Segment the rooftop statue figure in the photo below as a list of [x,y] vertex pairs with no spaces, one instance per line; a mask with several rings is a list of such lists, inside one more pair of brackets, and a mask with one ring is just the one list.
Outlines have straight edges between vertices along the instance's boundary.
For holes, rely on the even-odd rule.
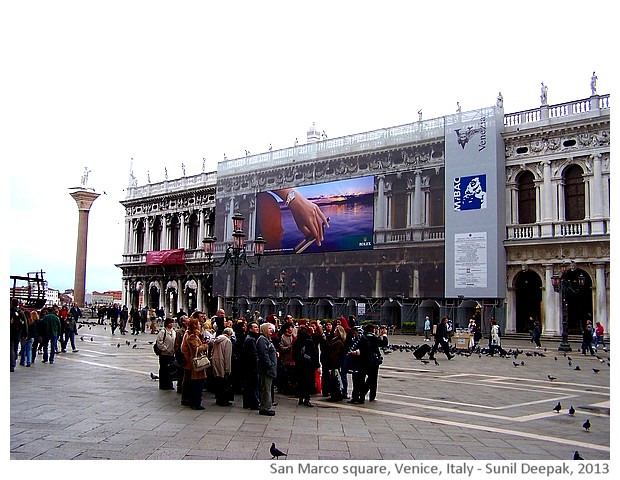
[[543,106],[547,105],[547,100],[548,88],[542,81],[541,84],[541,106]]

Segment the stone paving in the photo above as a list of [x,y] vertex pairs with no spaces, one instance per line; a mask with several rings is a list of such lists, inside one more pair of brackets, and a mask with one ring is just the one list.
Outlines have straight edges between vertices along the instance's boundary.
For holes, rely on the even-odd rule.
[[[422,336],[390,336],[390,342],[404,347],[387,355],[380,371],[378,401],[361,405],[325,402],[321,395],[314,395],[315,409],[297,405],[297,399],[277,394],[276,416],[269,418],[241,408],[239,396],[231,407],[216,407],[212,394],[205,392],[203,412],[180,406],[180,396],[174,391],[159,390],[157,380],[151,380],[149,373],[157,373],[158,364],[151,345],[156,335],[111,335],[108,327],[83,324],[76,338],[78,352],[59,355],[53,365],[41,363],[42,354],[31,368],[18,366],[10,376],[10,459],[165,460],[270,460],[269,447],[273,441],[291,460],[570,460],[577,449],[586,460],[610,460],[610,379],[609,352],[601,352],[600,358],[580,355],[577,343],[566,357],[557,351],[558,342],[543,341],[544,350],[536,350],[527,340],[505,339],[504,348],[524,350],[515,358],[458,355],[449,362],[443,353],[436,354],[438,363],[417,361],[406,348],[423,342]],[[588,432],[581,426],[588,418],[592,426]],[[563,407],[559,413],[552,410],[559,401]],[[571,404],[577,410],[573,416],[568,413]]]

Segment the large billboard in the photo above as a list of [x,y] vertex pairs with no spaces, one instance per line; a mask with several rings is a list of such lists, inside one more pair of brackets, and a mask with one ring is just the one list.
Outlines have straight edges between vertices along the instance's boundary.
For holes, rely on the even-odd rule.
[[318,184],[270,190],[258,193],[256,199],[256,235],[262,235],[266,241],[265,254],[296,254],[356,250],[373,249],[374,200],[374,176],[367,176],[358,178],[341,180]]
[[499,108],[491,107],[460,114],[447,116],[445,123],[445,191],[446,195],[445,210],[445,296],[452,297],[505,298],[505,250],[503,244],[505,237],[505,168],[504,145],[501,135],[503,128],[503,115]]

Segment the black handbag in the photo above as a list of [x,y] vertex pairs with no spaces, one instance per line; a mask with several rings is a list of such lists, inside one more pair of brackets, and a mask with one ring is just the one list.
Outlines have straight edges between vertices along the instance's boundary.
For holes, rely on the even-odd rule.
[[[153,349],[156,355],[161,355],[161,349],[157,346],[157,342],[156,340],[153,346]],[[167,333],[164,329],[164,340]]]
[[374,353],[374,351],[371,355],[371,363],[374,365],[381,365],[383,362],[383,358],[380,353]]

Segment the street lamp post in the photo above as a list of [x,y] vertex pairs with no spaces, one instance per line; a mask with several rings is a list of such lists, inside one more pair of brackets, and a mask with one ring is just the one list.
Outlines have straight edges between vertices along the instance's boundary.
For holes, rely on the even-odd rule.
[[208,264],[218,268],[228,264],[233,265],[233,289],[232,302],[233,300],[232,312],[233,320],[238,319],[238,270],[240,266],[245,265],[251,268],[259,264],[264,252],[265,239],[261,236],[256,237],[254,241],[254,254],[255,260],[249,260],[246,252],[245,235],[243,228],[245,217],[238,212],[232,217],[233,227],[233,243],[227,245],[224,257],[221,261],[217,262],[214,259],[214,248],[217,238],[209,236],[203,239],[203,245]]
[[566,292],[579,293],[581,289],[585,284],[585,276],[581,272],[577,279],[572,281],[564,275],[561,276],[554,273],[551,278],[553,288],[556,293],[560,293],[560,297],[562,308],[562,339],[557,351],[570,352],[572,349],[568,341],[568,307],[566,299]]
[[286,315],[286,298],[285,294],[290,292],[291,294],[295,290],[297,283],[295,279],[292,279],[287,285],[286,280],[287,275],[285,270],[282,270],[277,278],[274,279],[274,287],[277,293],[277,297],[282,298],[283,310]]

